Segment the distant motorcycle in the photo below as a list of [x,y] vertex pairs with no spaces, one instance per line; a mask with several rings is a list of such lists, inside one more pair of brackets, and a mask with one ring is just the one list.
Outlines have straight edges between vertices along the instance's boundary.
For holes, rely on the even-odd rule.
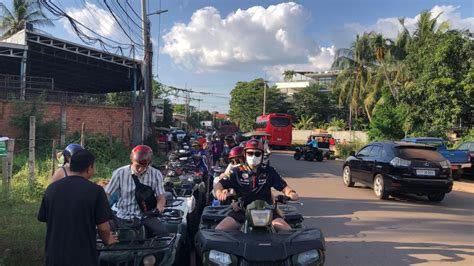
[[293,156],[295,160],[299,160],[302,158],[307,161],[312,161],[315,159],[320,162],[324,160],[324,155],[323,151],[317,148],[312,148],[307,145],[305,146],[297,147],[295,150],[294,156]]

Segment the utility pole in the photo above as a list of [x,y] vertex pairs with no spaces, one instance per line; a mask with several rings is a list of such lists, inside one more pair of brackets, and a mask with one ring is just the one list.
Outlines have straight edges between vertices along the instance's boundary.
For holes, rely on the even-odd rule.
[[150,130],[150,122],[151,115],[150,111],[151,99],[151,77],[150,73],[151,61],[151,52],[149,30],[149,24],[146,7],[146,0],[141,0],[142,16],[142,32],[144,51],[144,55],[142,68],[143,82],[143,92],[141,100],[142,106],[142,116],[141,143],[143,144],[144,140],[148,137]]
[[266,113],[266,75],[265,73],[264,85],[264,89],[263,104],[263,115],[267,114]]
[[142,144],[146,138],[150,136],[151,132],[151,110],[152,88],[152,66],[151,62],[152,56],[152,48],[150,38],[150,24],[148,16],[153,15],[161,15],[159,14],[169,11],[167,10],[159,10],[155,12],[148,14],[146,8],[147,5],[146,0],[141,0],[142,22],[142,32],[144,51],[143,63],[142,67],[143,83],[143,90],[144,92],[141,99],[142,107],[142,117],[141,140]]

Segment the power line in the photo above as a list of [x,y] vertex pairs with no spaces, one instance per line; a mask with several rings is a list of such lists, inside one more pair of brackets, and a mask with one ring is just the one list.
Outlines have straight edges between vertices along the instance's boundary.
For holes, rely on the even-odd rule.
[[118,25],[122,30],[124,34],[128,37],[130,41],[136,45],[141,45],[133,40],[123,27],[120,22],[117,18],[115,14],[112,10],[108,3],[107,4],[107,0],[104,0],[104,2],[107,7],[107,8],[112,16],[113,16],[114,20],[116,21]]
[[[103,50],[110,53],[109,49],[114,49],[117,51],[121,51],[122,56],[124,56],[123,49],[135,49],[135,46],[117,41],[102,35],[82,23],[65,12],[63,8],[56,5],[53,1],[43,0],[39,0],[40,4],[44,7],[54,15],[58,17],[62,17],[68,20],[71,26],[78,37],[85,43],[89,45],[93,44],[98,43]],[[93,34],[94,36],[88,34],[82,29],[84,29]],[[138,45],[139,48],[143,47],[142,45]],[[106,41],[111,42],[107,43]]]
[[143,20],[140,15],[136,12],[129,2],[128,0],[125,0],[126,4],[130,7],[132,11],[140,20],[142,22]]

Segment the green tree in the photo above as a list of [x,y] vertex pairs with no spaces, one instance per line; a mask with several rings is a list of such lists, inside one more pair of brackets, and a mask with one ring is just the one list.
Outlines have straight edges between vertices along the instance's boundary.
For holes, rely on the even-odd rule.
[[393,96],[389,92],[385,92],[383,96],[383,100],[375,107],[373,118],[370,124],[370,128],[368,132],[368,135],[371,140],[398,140],[404,137],[405,135],[403,128],[405,121],[405,117],[406,111],[401,107],[397,107],[396,102]]
[[[375,55],[371,40],[371,36],[369,33],[365,33],[361,36],[357,35],[356,39],[353,43],[351,48],[337,49],[332,68],[341,70],[335,84],[335,90],[339,95],[339,104],[348,104],[351,118],[353,115],[357,118],[359,114],[364,113],[364,101],[368,93],[367,85],[371,83],[371,72],[374,67]],[[370,119],[370,113],[365,109],[366,116]]]
[[293,79],[296,74],[297,73],[293,70],[285,70],[282,75],[283,75],[283,77],[285,81],[289,81],[293,80]]
[[302,89],[298,92],[293,95],[293,112],[295,116],[300,117],[304,116],[309,117],[313,117],[315,122],[324,122],[329,121],[330,117],[337,113],[336,103],[332,100],[332,96],[330,92],[320,92],[321,86],[322,85],[314,84]]
[[42,11],[38,1],[30,0],[13,0],[13,9],[10,11],[4,3],[0,3],[0,39],[9,37],[18,32],[24,29],[26,23],[30,23],[34,25],[53,25],[50,19],[46,17]]
[[[232,120],[240,123],[240,129],[247,131],[252,129],[255,122],[256,117],[262,114],[263,104],[263,96],[264,80],[260,78],[249,82],[238,82],[235,87],[231,92],[230,108],[229,113]],[[285,97],[274,87],[267,88],[266,112],[269,113],[276,112],[283,113],[287,113],[290,108],[289,104],[285,102]]]
[[[467,111],[472,104],[472,95],[470,95],[465,82],[469,80],[470,72],[472,71],[473,41],[464,37],[459,31],[437,32],[428,35],[425,30],[417,30],[409,47],[408,54],[404,62],[411,80],[411,84],[403,90],[401,102],[411,107],[411,111],[408,115],[413,123],[413,134],[445,137],[446,134],[461,117],[472,115]],[[471,123],[471,118],[464,123]]]

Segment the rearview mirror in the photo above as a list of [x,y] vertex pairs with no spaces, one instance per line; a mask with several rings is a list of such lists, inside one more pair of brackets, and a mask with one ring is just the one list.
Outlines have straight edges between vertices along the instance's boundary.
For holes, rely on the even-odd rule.
[[350,151],[349,154],[351,156],[355,156],[355,151]]

